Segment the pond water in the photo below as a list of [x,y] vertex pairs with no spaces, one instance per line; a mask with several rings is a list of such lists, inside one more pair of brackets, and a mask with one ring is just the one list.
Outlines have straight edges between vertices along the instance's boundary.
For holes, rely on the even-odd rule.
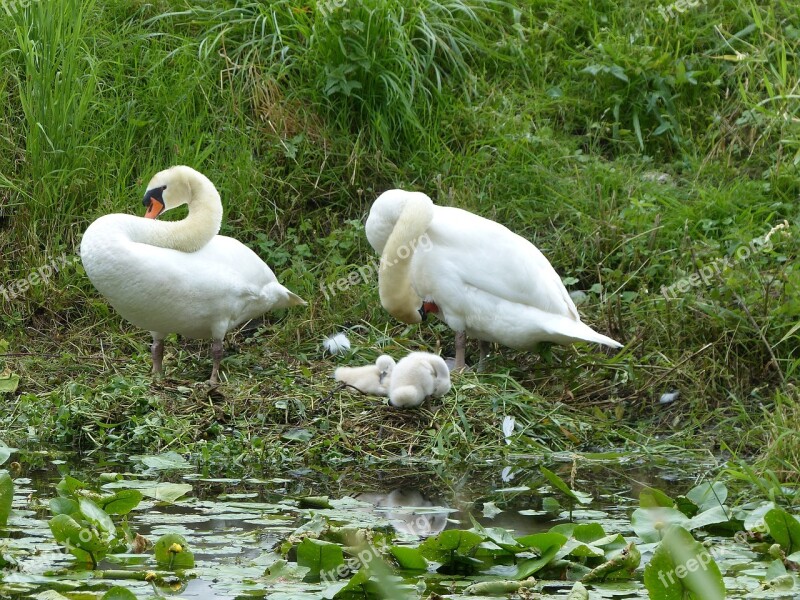
[[[512,465],[461,465],[448,469],[439,464],[386,465],[335,470],[328,467],[256,476],[215,478],[199,473],[175,454],[159,460],[135,457],[128,465],[48,462],[26,472],[24,467],[15,480],[13,511],[0,552],[12,561],[2,572],[0,598],[36,598],[44,590],[56,591],[66,598],[98,598],[113,585],[122,585],[140,598],[164,596],[210,600],[250,598],[295,599],[334,597],[406,598],[461,597],[467,585],[486,579],[512,579],[521,560],[537,553],[506,556],[491,552],[481,557],[482,567],[443,569],[433,560],[423,571],[397,570],[390,575],[392,592],[374,592],[370,595],[335,595],[360,565],[318,582],[297,567],[298,543],[307,533],[331,524],[356,537],[379,532],[397,546],[417,547],[445,531],[487,528],[496,538],[501,530],[518,539],[545,533],[556,525],[566,523],[596,524],[609,536],[618,534],[642,548],[642,567],[655,549],[635,535],[631,520],[642,490],[657,488],[674,499],[719,470],[719,464],[619,457],[597,458],[559,456],[547,466],[572,488],[592,499],[584,503],[571,501],[544,477],[536,461],[519,461]],[[60,549],[47,523],[52,516],[47,503],[59,494],[55,487],[66,473],[108,494],[117,490],[140,489],[145,497],[127,517],[128,528],[153,542],[166,533],[182,535],[194,557],[194,568],[182,576],[153,583],[124,576],[158,569],[151,551],[107,555],[94,570],[77,567],[74,558]],[[800,594],[791,588],[763,590],[759,587],[770,563],[749,545],[728,536],[697,530],[695,535],[719,546],[713,554],[724,575],[729,598],[799,598]],[[640,567],[632,579],[589,584],[591,598],[646,598]],[[572,585],[568,565],[559,579],[553,575],[536,589],[547,597],[566,597]],[[160,493],[180,496],[169,502],[157,501]],[[499,597],[535,597],[522,590],[520,596],[503,594]],[[118,471],[121,475],[100,477],[101,472]],[[345,540],[340,545],[356,556]]]

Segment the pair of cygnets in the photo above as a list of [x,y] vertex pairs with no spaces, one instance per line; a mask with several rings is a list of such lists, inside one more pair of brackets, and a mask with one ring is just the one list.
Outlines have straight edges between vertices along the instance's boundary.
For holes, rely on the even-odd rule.
[[360,367],[338,367],[333,374],[335,380],[348,385],[366,394],[380,396],[388,396],[391,406],[403,408],[411,408],[419,406],[428,398],[438,398],[448,393],[451,388],[450,370],[444,360],[438,355],[425,352],[413,352],[396,362],[390,355],[380,355],[374,364]]
[[[616,348],[622,345],[585,325],[556,271],[534,245],[495,222],[456,208],[435,206],[426,194],[390,189],[373,202],[365,227],[369,243],[381,257],[379,292],[382,305],[392,316],[406,323],[417,323],[432,313],[456,332],[455,370],[464,368],[467,335],[481,341],[481,359],[485,354],[488,341],[527,350],[544,341],[566,344],[578,341],[590,341]],[[156,173],[147,186],[143,202],[147,210],[144,218],[123,214],[109,214],[94,221],[84,233],[80,253],[86,273],[97,289],[126,320],[152,333],[153,373],[161,376],[165,335],[173,332],[189,338],[212,339],[213,367],[210,382],[217,382],[225,334],[238,325],[272,310],[307,304],[279,283],[270,268],[242,242],[218,234],[222,217],[221,197],[210,179],[188,166],[178,166]],[[174,222],[155,221],[160,214],[183,204],[189,205],[188,217]]]

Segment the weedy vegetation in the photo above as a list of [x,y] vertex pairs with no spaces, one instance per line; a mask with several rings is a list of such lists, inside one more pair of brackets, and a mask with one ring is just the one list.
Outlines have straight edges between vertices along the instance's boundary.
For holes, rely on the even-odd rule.
[[[173,450],[215,470],[435,459],[454,463],[608,448],[653,455],[687,450],[732,458],[748,485],[797,484],[800,465],[798,376],[800,372],[800,273],[797,266],[800,180],[800,6],[787,0],[701,3],[665,21],[656,2],[554,0],[514,3],[491,0],[210,2],[65,0],[20,2],[0,14],[0,100],[1,391],[7,403],[0,416],[5,441],[16,446],[70,450],[123,460],[133,453]],[[335,386],[330,375],[339,364],[365,364],[384,352],[397,356],[418,349],[452,353],[453,333],[437,322],[408,327],[393,322],[379,305],[376,280],[363,279],[341,291],[334,284],[375,259],[363,233],[363,220],[376,195],[393,186],[425,191],[439,204],[460,206],[501,222],[538,245],[572,291],[583,292],[579,310],[588,324],[626,344],[616,355],[590,346],[552,348],[552,359],[496,347],[485,372],[457,375],[451,396],[407,415]],[[149,376],[148,334],[120,321],[74,261],[45,279],[38,270],[61,256],[75,258],[82,230],[102,213],[139,211],[142,188],[152,174],[173,164],[188,164],[206,173],[221,190],[225,211],[222,233],[236,236],[268,262],[284,284],[310,302],[308,307],[246,325],[227,341],[223,384],[216,390],[194,385],[208,370],[207,345],[173,338],[167,342],[167,379],[155,384]],[[322,353],[321,339],[344,328],[354,352],[333,358]],[[516,429],[505,445],[500,423],[513,415]]]

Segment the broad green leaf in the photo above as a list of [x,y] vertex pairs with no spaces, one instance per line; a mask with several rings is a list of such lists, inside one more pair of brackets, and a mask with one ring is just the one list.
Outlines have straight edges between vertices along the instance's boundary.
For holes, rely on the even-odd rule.
[[702,544],[694,540],[690,532],[678,525],[672,525],[665,532],[664,538],[654,553],[644,572],[644,581],[651,600],[724,600],[726,592],[721,573],[713,558]]
[[50,500],[49,504],[49,508],[54,517],[60,514],[73,515],[79,513],[79,505],[77,501],[71,498],[61,497],[55,497]]
[[686,526],[687,529],[691,530],[700,529],[712,524],[727,523],[730,519],[729,511],[726,507],[718,505],[701,512],[690,519]]
[[192,485],[188,484],[160,483],[152,487],[138,488],[142,495],[152,498],[158,501],[173,503],[179,498],[192,490]]
[[445,564],[450,563],[456,555],[469,556],[484,539],[483,537],[473,532],[464,530],[446,530],[436,536],[426,539],[419,547],[420,552],[426,559]]
[[573,528],[572,536],[577,540],[583,542],[594,542],[607,536],[602,526],[598,523],[585,523],[583,524],[578,524]]
[[0,526],[4,527],[7,523],[11,512],[14,488],[12,479],[7,471],[0,471]]
[[179,454],[173,451],[169,451],[163,454],[134,457],[139,459],[143,464],[153,470],[186,469],[191,469],[194,467]]
[[120,490],[108,498],[105,498],[101,501],[102,507],[108,514],[121,515],[127,514],[141,502],[143,495],[139,490]]
[[94,566],[106,555],[108,548],[107,544],[100,539],[95,531],[88,527],[84,527],[69,515],[61,514],[50,519],[49,524],[52,533],[57,542],[63,546],[81,562]]
[[427,562],[420,552],[418,548],[413,548],[405,546],[391,546],[389,550],[391,554],[395,559],[401,569],[414,570],[426,570],[428,565]]
[[641,540],[646,543],[657,542],[661,540],[662,534],[671,524],[679,525],[684,527],[688,525],[689,519],[686,515],[675,509],[661,507],[657,508],[641,508],[637,509],[632,513],[631,520],[632,529]]
[[54,590],[45,590],[40,592],[34,596],[32,596],[33,600],[70,600],[69,598],[61,594]]
[[560,533],[551,531],[551,532],[532,534],[515,538],[518,543],[526,548],[535,549],[542,554],[551,547],[555,547],[558,551],[567,541],[568,537]]
[[88,486],[74,477],[67,475],[57,484],[56,489],[60,496],[70,496],[74,494],[77,489],[84,489]]
[[539,557],[524,560],[519,563],[513,577],[519,580],[526,579],[540,570],[553,560],[561,547],[557,545],[553,545],[542,552]]
[[646,487],[640,493],[639,499],[640,503],[640,507],[645,508],[663,507],[670,508],[674,508],[674,501],[662,491],[656,488]]
[[123,587],[119,586],[114,586],[107,591],[102,597],[101,600],[137,600],[136,596],[129,590]]
[[299,429],[293,429],[282,434],[280,438],[290,441],[309,442],[315,435],[307,429],[301,428]]
[[3,372],[5,373],[0,374],[0,394],[5,393],[12,393],[16,391],[18,387],[20,379],[18,374],[7,372]]
[[474,531],[485,539],[492,542],[509,553],[514,554],[522,548],[515,539],[510,531],[501,527],[497,527],[485,528],[470,515]]
[[91,500],[87,498],[81,498],[79,502],[80,513],[92,524],[102,531],[113,536],[115,529],[114,523],[107,513]]
[[0,465],[4,464],[10,457],[12,453],[12,448],[8,447],[4,442],[0,441]]
[[781,547],[787,555],[791,554],[800,549],[800,523],[798,519],[781,508],[773,508],[764,515],[764,520],[769,530],[770,535]]
[[297,562],[299,566],[309,567],[310,571],[306,580],[317,582],[321,580],[329,581],[338,579],[337,573],[344,564],[344,556],[340,546],[330,542],[305,538],[297,548]]
[[194,558],[192,553],[185,538],[178,534],[171,533],[164,535],[155,542],[154,547],[154,553],[155,559],[160,568],[171,570],[194,568]]
[[700,512],[702,512],[724,504],[728,495],[727,487],[721,482],[703,482],[691,490],[686,494],[686,498],[693,502],[698,508]]

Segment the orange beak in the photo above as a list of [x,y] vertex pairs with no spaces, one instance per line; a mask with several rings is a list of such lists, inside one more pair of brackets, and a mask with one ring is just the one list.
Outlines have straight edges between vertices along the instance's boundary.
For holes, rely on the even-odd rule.
[[164,209],[164,203],[153,197],[150,201],[148,208],[144,216],[146,218],[152,219],[156,219]]

